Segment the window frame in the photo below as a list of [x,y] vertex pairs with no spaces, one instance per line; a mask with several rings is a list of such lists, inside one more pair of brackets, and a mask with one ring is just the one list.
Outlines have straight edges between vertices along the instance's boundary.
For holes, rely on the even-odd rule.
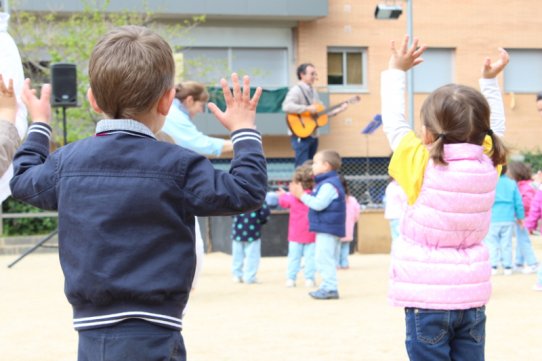
[[[329,68],[327,62],[327,56],[331,53],[337,53],[342,54],[343,68],[344,72],[343,77],[344,77],[343,84],[339,85],[335,84],[327,84],[327,87],[330,93],[352,93],[361,92],[365,93],[368,92],[368,84],[367,59],[368,47],[341,47],[331,46],[327,48],[326,55],[326,83],[328,82],[327,75]],[[362,84],[344,84],[344,82],[348,77],[347,54],[350,53],[361,54],[361,70]]]

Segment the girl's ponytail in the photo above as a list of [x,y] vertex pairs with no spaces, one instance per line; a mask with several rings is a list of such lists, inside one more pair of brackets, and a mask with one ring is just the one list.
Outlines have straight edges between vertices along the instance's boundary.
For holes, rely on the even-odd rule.
[[506,160],[508,151],[504,143],[499,136],[495,135],[491,129],[486,133],[491,137],[492,143],[492,147],[490,157],[492,161],[495,166],[500,165],[506,164]]
[[447,163],[444,159],[444,152],[445,136],[447,136],[443,133],[439,133],[435,141],[431,144],[430,152],[430,156],[433,161],[435,165],[443,165],[443,166],[447,165]]

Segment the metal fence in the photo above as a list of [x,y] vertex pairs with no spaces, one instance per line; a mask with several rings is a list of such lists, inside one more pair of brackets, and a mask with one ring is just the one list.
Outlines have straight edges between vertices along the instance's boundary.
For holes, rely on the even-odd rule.
[[[383,158],[373,157],[367,158],[362,157],[358,158],[342,158],[343,164],[340,173],[345,176],[350,192],[358,201],[361,204],[371,208],[379,208],[383,207],[383,200],[385,189],[388,183],[388,170],[389,158]],[[286,188],[291,179],[294,172],[294,162],[293,158],[267,158],[268,174],[268,189],[272,191],[280,187]],[[224,170],[229,169],[230,160],[224,159],[214,159],[212,161],[216,168]]]

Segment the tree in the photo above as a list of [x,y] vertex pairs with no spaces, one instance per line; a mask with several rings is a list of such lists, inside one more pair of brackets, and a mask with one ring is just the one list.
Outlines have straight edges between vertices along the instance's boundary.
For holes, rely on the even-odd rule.
[[[185,36],[191,29],[204,21],[204,16],[195,17],[170,25],[157,22],[152,12],[147,10],[143,13],[128,11],[117,13],[107,13],[110,1],[105,1],[101,7],[91,6],[87,0],[82,0],[84,11],[67,16],[53,12],[36,14],[17,10],[16,4],[12,6],[12,10],[10,22],[10,32],[18,45],[25,68],[26,76],[32,79],[34,86],[50,81],[49,64],[59,62],[74,63],[77,67],[78,91],[78,101],[81,107],[68,109],[68,141],[74,141],[93,134],[96,123],[100,118],[92,111],[86,98],[86,92],[89,86],[88,71],[88,60],[94,46],[100,37],[113,27],[125,25],[139,25],[149,27],[165,38],[170,44],[174,44],[178,38]],[[57,146],[62,133],[61,123],[57,121],[52,123],[55,130]],[[180,51],[180,47],[173,46],[174,53]],[[182,68],[176,70],[182,73]]]

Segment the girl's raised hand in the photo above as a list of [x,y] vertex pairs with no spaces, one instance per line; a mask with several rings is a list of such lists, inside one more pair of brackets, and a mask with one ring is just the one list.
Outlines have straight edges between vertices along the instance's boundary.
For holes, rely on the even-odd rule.
[[499,48],[499,59],[492,63],[489,57],[485,58],[482,69],[482,77],[488,79],[495,78],[506,66],[509,62],[509,55],[503,48]]
[[389,62],[389,69],[397,69],[401,70],[406,71],[419,64],[424,60],[420,57],[427,48],[427,46],[425,45],[418,46],[419,39],[415,38],[414,37],[412,45],[408,48],[409,37],[407,34],[404,39],[402,44],[400,48],[396,49],[395,41],[391,41],[391,56]]
[[16,119],[17,107],[17,101],[14,93],[13,80],[9,79],[7,87],[1,73],[0,75],[0,119],[8,121],[14,124]]

